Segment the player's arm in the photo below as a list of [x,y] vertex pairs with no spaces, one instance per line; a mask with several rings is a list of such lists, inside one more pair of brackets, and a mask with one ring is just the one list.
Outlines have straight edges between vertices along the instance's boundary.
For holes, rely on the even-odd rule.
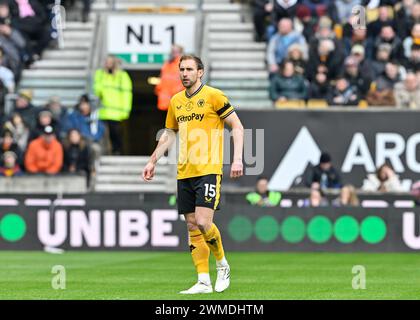
[[159,139],[158,144],[151,156],[146,166],[144,167],[142,175],[144,181],[151,181],[154,175],[155,167],[158,161],[165,153],[171,146],[175,140],[176,136],[176,130],[166,128],[163,133]]
[[240,120],[236,113],[237,112],[231,112],[225,119],[224,117],[224,122],[228,124],[232,129],[232,133],[234,145],[234,155],[233,162],[231,168],[230,177],[237,178],[243,175],[243,159],[242,157],[243,153],[244,133],[244,129]]

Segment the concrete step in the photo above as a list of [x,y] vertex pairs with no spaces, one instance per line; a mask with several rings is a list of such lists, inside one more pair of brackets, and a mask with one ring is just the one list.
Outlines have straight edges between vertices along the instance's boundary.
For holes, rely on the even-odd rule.
[[266,48],[266,44],[264,43],[250,42],[222,42],[216,41],[218,42],[210,42],[209,47],[210,51],[218,50],[223,51],[229,50],[234,51],[264,51],[265,53]]
[[99,183],[101,184],[96,184],[94,188],[96,192],[113,192],[111,193],[120,192],[168,192],[166,184],[150,184],[152,183],[144,184],[113,184]]
[[269,85],[269,81],[267,80],[250,80],[252,79],[246,80],[240,80],[242,79],[236,80],[235,79],[229,80],[215,79],[211,79],[210,82],[210,86],[216,87],[217,88],[221,88],[222,90],[229,89],[267,89],[268,91]]
[[242,9],[244,7],[240,4],[236,3],[217,3],[209,2],[203,4],[202,8],[204,12],[236,12]]
[[64,49],[60,50],[46,50],[43,54],[42,58],[44,59],[42,60],[53,59],[60,59],[58,60],[65,59],[74,59],[72,60],[79,59],[83,60],[81,59],[87,60],[88,58],[88,52],[85,50],[67,50]]
[[[141,174],[142,166],[130,165],[122,166],[106,165],[108,166],[100,165],[98,169],[98,175],[101,174],[135,174],[139,175]],[[169,173],[169,167],[167,166],[157,166],[155,172],[156,175],[165,174]]]
[[242,15],[239,13],[220,13],[214,14],[216,13],[208,13],[207,16],[210,22],[212,23],[217,22],[221,22],[221,21],[229,23],[234,22],[241,22],[242,20]]
[[88,68],[88,61],[86,60],[64,60],[66,59],[58,60],[53,60],[45,59],[43,60],[37,61],[34,65],[35,70],[36,69],[55,69],[53,70],[60,69],[84,69]]
[[23,88],[79,88],[85,88],[86,84],[86,80],[85,79],[81,80],[75,79],[23,79],[20,83],[20,87]]
[[[68,108],[72,108],[77,104],[78,100],[76,99],[60,99],[60,102],[63,106]],[[32,104],[35,106],[41,107],[47,104],[47,103],[49,99],[39,99],[35,97],[32,101]],[[53,92],[51,92],[51,96],[53,96],[56,94]]]
[[[171,2],[165,3],[143,2],[132,2],[125,0],[119,0],[121,1],[116,1],[115,6],[115,10],[126,10],[132,8],[138,8],[142,7],[153,8],[158,8],[162,6],[173,8],[182,8],[188,11],[193,11],[197,10],[197,4],[193,2],[185,3],[187,2]],[[110,6],[104,2],[96,2],[92,4],[92,10],[99,11],[109,10]]]
[[223,90],[226,96],[231,100],[240,100],[249,99],[254,100],[265,99],[269,99],[269,95],[268,90]]
[[211,61],[220,60],[232,60],[236,61],[241,60],[250,60],[257,61],[259,60],[264,61],[264,60],[266,56],[266,52],[264,51],[234,51],[230,52],[222,51],[213,51],[209,53],[209,58]]
[[86,50],[90,48],[91,44],[91,41],[87,40],[65,40],[64,43],[63,49],[82,49]]
[[212,70],[265,70],[266,68],[264,61],[214,61],[216,62],[211,62],[211,66]]
[[83,22],[71,21],[66,21],[65,26],[64,32],[80,30],[83,31],[88,31],[93,30],[95,25],[93,21],[84,23]]
[[59,71],[55,70],[45,70],[27,69],[22,72],[22,77],[23,79],[28,78],[26,79],[41,78],[39,79],[48,78],[58,78],[65,79],[63,78],[69,79],[67,78],[76,79],[86,79],[88,75],[88,71],[84,70],[63,70]]
[[66,100],[74,100],[72,99],[78,100],[80,96],[84,94],[85,90],[66,89],[56,88],[58,89],[44,88],[42,89],[35,89],[33,90],[33,94],[36,99],[48,99],[52,96],[55,95],[60,97],[61,99]]
[[268,71],[211,71],[210,74],[210,79],[216,78],[221,79],[264,79],[264,80],[268,79]]
[[90,40],[92,39],[94,35],[92,31],[79,31],[77,30],[73,31],[68,30],[64,30],[64,37],[65,41],[67,38],[68,40],[73,39],[79,39]]
[[[100,159],[100,164],[113,165],[146,165],[150,158],[149,156],[102,156]],[[168,161],[166,157],[161,157],[158,162],[157,165],[165,165],[169,162]]]
[[252,23],[237,23],[239,22],[234,23],[230,23],[226,22],[227,23],[213,23],[209,26],[209,30],[212,31],[222,31],[235,32],[235,31],[240,32],[249,31],[247,32],[252,32],[254,31],[254,27]]
[[248,32],[211,32],[208,36],[209,40],[212,41],[218,41],[223,42],[227,41],[232,42],[243,42],[248,41],[253,42],[254,36],[252,33]]
[[[96,182],[97,184],[101,183],[104,184],[108,183],[123,184],[140,184],[144,183],[140,175],[107,175],[101,174],[96,177]],[[167,177],[165,176],[155,176],[152,181],[155,184],[163,184],[167,183]]]
[[272,109],[274,108],[272,102],[269,100],[231,100],[230,102],[236,109],[241,110],[249,110],[254,109],[258,110],[265,109]]

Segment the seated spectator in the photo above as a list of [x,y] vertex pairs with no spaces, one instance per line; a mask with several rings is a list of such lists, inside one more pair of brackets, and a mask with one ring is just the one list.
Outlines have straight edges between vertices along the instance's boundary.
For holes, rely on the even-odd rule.
[[0,80],[3,84],[3,86],[7,89],[7,93],[13,93],[15,89],[15,78],[13,73],[12,70],[8,69],[7,67],[3,66],[3,55],[4,53],[0,46]]
[[399,108],[420,109],[420,86],[419,81],[415,73],[410,72],[406,76],[405,80],[397,83],[395,86],[394,93],[396,100],[396,106]]
[[391,59],[394,59],[400,61],[403,59],[404,55],[403,47],[402,46],[402,42],[395,32],[392,26],[386,23],[381,29],[380,34],[374,39],[372,49],[372,53],[368,55],[374,58],[378,49],[381,44],[386,43],[390,45],[392,49],[391,50]]
[[395,101],[394,88],[395,84],[401,80],[398,63],[394,62],[388,62],[385,66],[385,72],[374,82],[373,82],[366,99],[370,106],[395,106]]
[[337,39],[336,34],[333,29],[333,25],[331,19],[323,15],[319,20],[317,25],[313,36],[309,44],[309,55],[316,55],[318,48],[320,40],[333,40],[336,54],[343,55],[344,51],[341,41]]
[[404,39],[409,36],[414,25],[415,24],[420,22],[420,2],[416,1],[407,1],[403,0],[403,8],[397,13],[398,31],[401,39]]
[[23,175],[23,173],[18,163],[17,162],[17,158],[16,154],[12,151],[6,151],[2,156],[0,167],[0,176],[7,177],[19,176]]
[[343,40],[344,46],[344,54],[347,56],[351,54],[351,50],[357,45],[359,45],[363,48],[364,52],[363,51],[364,54],[366,50],[366,58],[370,59],[373,58],[367,55],[367,54],[372,52],[372,43],[371,38],[368,38],[367,34],[367,30],[363,28],[358,28],[356,29],[349,25],[350,31],[351,29],[349,36],[344,38]]
[[180,59],[183,53],[183,47],[175,45],[171,49],[170,57],[164,64],[161,69],[160,76],[160,83],[156,86],[154,91],[157,96],[158,100],[157,106],[159,110],[165,111],[168,109],[172,96],[184,89],[181,81],[179,75],[179,65]]
[[63,150],[61,145],[55,137],[53,128],[50,126],[45,127],[42,135],[30,143],[25,158],[25,168],[30,173],[40,173],[53,175],[59,173],[63,164]]
[[314,80],[310,83],[308,97],[310,99],[314,99],[327,100],[329,94],[331,90],[326,74],[322,72],[318,72],[316,75]]
[[371,22],[367,25],[367,30],[368,34],[370,37],[375,38],[380,34],[381,30],[384,25],[391,25],[396,31],[397,25],[391,14],[392,10],[386,3],[381,3],[378,8],[378,17],[375,21]]
[[403,62],[404,68],[408,71],[416,72],[420,71],[420,45],[418,44],[412,44],[409,58],[405,59]]
[[305,185],[312,188],[314,183],[318,183],[321,190],[326,189],[334,189],[341,188],[341,178],[338,170],[333,167],[331,157],[329,153],[323,152],[320,157],[319,164],[309,170],[305,177]]
[[273,2],[272,19],[274,25],[277,25],[278,21],[283,18],[287,17],[288,18],[293,18],[296,16],[296,12],[298,5],[299,0],[274,0]]
[[56,132],[57,138],[61,141],[67,136],[67,132],[70,127],[69,112],[68,114],[67,108],[62,105],[58,96],[51,97],[43,110],[51,111],[55,125]]
[[255,205],[263,207],[268,207],[279,206],[280,202],[282,196],[280,192],[274,191],[268,191],[268,178],[261,176],[257,178],[256,188],[256,192],[251,192],[246,195],[246,199],[251,205]]
[[80,133],[77,129],[71,129],[68,133],[67,139],[63,143],[64,156],[63,171],[68,173],[77,174],[84,174],[88,178],[90,174],[91,164],[91,158],[89,146],[86,142],[82,137]]
[[9,121],[5,122],[4,127],[6,130],[10,131],[13,135],[13,139],[17,144],[22,151],[26,150],[27,144],[29,139],[30,131],[28,127],[23,121],[22,116],[18,113],[13,113]]
[[373,72],[371,64],[371,60],[367,59],[365,55],[365,50],[363,46],[359,44],[355,44],[351,49],[350,54],[350,56],[354,57],[357,61],[358,62],[359,70],[363,70],[363,75],[368,78],[369,78],[371,82],[373,79]]
[[267,61],[269,68],[270,73],[277,73],[279,69],[279,66],[287,56],[287,50],[291,45],[296,43],[302,45],[306,50],[306,43],[305,39],[302,34],[298,32],[293,30],[293,21],[289,18],[284,18],[279,21],[278,26],[278,32],[270,39],[267,50]]
[[385,65],[390,61],[391,51],[392,49],[390,45],[386,43],[382,43],[378,48],[375,59],[371,62],[372,69],[373,73],[373,78],[376,79],[385,72]]
[[294,44],[289,47],[288,52],[287,60],[291,61],[294,65],[295,71],[296,74],[301,75],[303,76],[305,73],[307,57],[305,54],[305,50],[304,49],[301,45],[298,44]]
[[340,24],[342,25],[346,23],[352,14],[352,11],[354,7],[359,5],[361,4],[361,0],[334,0],[336,1],[331,1],[331,2],[328,8],[329,15],[336,24]]
[[54,130],[54,132],[57,132],[57,126],[52,114],[51,111],[47,110],[43,109],[45,110],[40,110],[40,111],[37,116],[37,122],[35,127],[31,132],[29,138],[29,142],[39,137],[39,136],[43,134],[44,130],[44,128],[48,126],[52,126]]
[[308,7],[301,5],[297,7],[296,15],[297,19],[295,20],[298,27],[302,30],[302,34],[304,37],[307,43],[308,43],[313,39],[315,31],[316,31],[317,21],[317,20],[319,20],[311,15],[311,11]]
[[31,104],[32,96],[32,91],[30,90],[21,90],[19,93],[17,98],[15,104],[14,112],[19,114],[22,118],[23,120],[28,126],[30,130],[34,129],[36,125],[36,111],[35,107]]
[[386,164],[384,164],[378,168],[376,173],[367,175],[367,179],[365,179],[361,190],[368,191],[391,192],[400,192],[404,191],[401,183],[398,176],[390,166]]
[[15,77],[16,81],[20,79],[20,76],[22,68],[22,57],[24,60],[25,56],[26,48],[27,44],[25,39],[21,33],[12,22],[9,7],[9,0],[0,0],[0,41],[4,56],[3,65],[12,71]]
[[341,69],[343,60],[343,56],[339,52],[335,52],[336,47],[333,40],[329,39],[324,39],[319,41],[318,47],[315,53],[310,55],[309,58],[306,70],[306,76],[309,81],[312,81],[318,72],[322,72],[326,73],[329,81],[337,77]]
[[413,28],[412,26],[411,36],[405,38],[403,42],[404,51],[404,55],[406,59],[409,59],[411,55],[411,49],[413,44],[418,45],[420,45],[420,22],[415,24],[414,24]]
[[270,97],[273,102],[278,102],[276,101],[284,102],[288,100],[306,99],[307,91],[305,81],[301,75],[296,75],[293,63],[291,61],[285,60],[281,68],[281,74],[277,74],[273,76],[270,82]]
[[347,184],[341,188],[340,195],[340,196],[332,201],[332,205],[336,207],[343,207],[347,206],[356,207],[360,205],[360,201],[359,200],[355,189],[353,185],[351,185]]
[[15,141],[14,141],[12,132],[5,130],[2,134],[0,141],[0,157],[5,153],[9,151],[13,152],[16,156],[17,163],[20,165],[24,164],[23,163],[23,150],[21,150]]
[[331,90],[328,96],[328,104],[331,106],[357,106],[360,100],[357,87],[350,85],[349,81],[346,79],[344,75],[341,75],[336,78],[335,85]]
[[257,42],[261,42],[267,40],[265,35],[266,27],[266,18],[272,14],[273,8],[273,3],[269,0],[253,0],[253,17],[254,27],[256,34],[255,39]]
[[330,0],[302,0],[301,2],[301,6],[309,9],[312,16],[319,18],[323,16],[327,15],[328,6],[329,6],[332,1]]
[[344,65],[345,67],[344,72],[344,76],[348,81],[350,85],[357,88],[359,96],[364,97],[367,93],[370,87],[372,80],[369,73],[359,65],[359,61],[354,56],[350,56],[345,59]]
[[11,0],[9,2],[12,22],[25,38],[27,42],[30,55],[30,62],[39,60],[43,51],[48,45],[51,38],[51,25],[43,7],[38,0]]
[[305,207],[312,207],[310,208],[319,207],[324,207],[328,206],[328,201],[324,196],[322,190],[317,188],[311,188],[309,198],[305,199],[303,202],[302,206]]

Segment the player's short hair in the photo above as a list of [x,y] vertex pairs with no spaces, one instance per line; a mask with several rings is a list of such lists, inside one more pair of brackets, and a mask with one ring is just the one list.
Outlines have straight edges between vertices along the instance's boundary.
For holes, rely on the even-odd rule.
[[186,55],[182,55],[180,59],[180,63],[185,60],[194,60],[196,63],[198,71],[199,70],[204,70],[204,64],[201,59],[200,57],[190,54],[184,54]]

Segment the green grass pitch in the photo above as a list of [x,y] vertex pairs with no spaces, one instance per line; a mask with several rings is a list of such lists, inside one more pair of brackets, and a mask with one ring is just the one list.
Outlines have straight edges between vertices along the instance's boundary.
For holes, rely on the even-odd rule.
[[[37,252],[2,251],[0,255],[0,299],[184,299],[349,299],[420,299],[420,254],[394,254],[305,253],[227,253],[231,266],[231,287],[225,292],[190,296],[178,295],[179,291],[190,287],[197,280],[189,253],[147,252],[67,252],[61,255]],[[356,290],[352,289],[352,269],[353,265],[363,265],[366,269],[366,290]],[[63,265],[66,270],[66,290],[53,290],[51,283],[54,276],[51,272],[53,265]],[[211,276],[214,285],[215,277],[214,258],[210,258]]]

